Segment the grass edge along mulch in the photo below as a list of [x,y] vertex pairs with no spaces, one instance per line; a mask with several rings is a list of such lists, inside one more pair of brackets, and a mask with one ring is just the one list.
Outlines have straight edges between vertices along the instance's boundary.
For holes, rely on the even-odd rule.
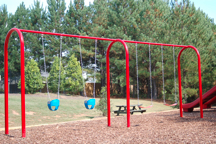
[[[84,119],[72,121],[61,122],[55,123],[47,123],[43,124],[31,125],[25,127],[27,128],[34,127],[43,126],[54,125],[61,124],[72,123],[86,121],[91,121],[105,119],[107,120],[107,117],[105,116],[100,116],[102,117],[98,117],[91,119]],[[135,115],[145,115],[157,113],[164,112],[165,112],[179,111],[179,109],[174,109],[172,110],[168,110],[164,111],[152,112],[144,113],[140,114],[142,113],[138,113]],[[16,126],[18,127],[9,127],[9,130],[20,129],[21,129],[21,126]],[[111,118],[122,117],[120,116],[125,116],[126,114],[118,116],[115,116],[117,115],[111,117]],[[6,129],[4,128],[0,128],[0,131],[4,131]]]
[[129,129],[126,125],[127,121],[126,115],[115,117],[111,119],[111,127],[107,127],[107,123],[106,119],[102,119],[83,121],[78,121],[70,123],[42,126],[27,128],[27,133],[26,138],[21,138],[21,129],[11,130],[9,135],[4,135],[3,131],[0,132],[0,138],[2,143],[100,143],[108,143],[112,144],[117,143],[160,143],[216,143],[216,130],[215,132],[216,116],[215,114],[216,110],[216,106],[211,109],[204,109],[204,118],[200,118],[200,113],[199,108],[191,113],[185,113],[183,118],[180,117],[178,110],[162,112],[149,113],[131,116],[131,125]]
[[[37,93],[39,94],[26,94],[26,126],[52,124],[66,122],[83,120],[90,119],[94,119],[102,117],[100,114],[100,112],[95,109],[91,110],[86,110],[84,106],[84,102],[85,98],[80,96],[68,96],[60,95],[61,99],[60,100],[60,107],[58,111],[53,112],[47,109],[47,99],[46,94],[42,93]],[[20,94],[9,94],[9,128],[15,127],[20,128],[21,126],[21,113]],[[164,106],[163,103],[153,101],[153,107],[147,109],[147,113],[151,112],[160,111],[173,110],[173,108],[172,107]],[[4,129],[4,96],[2,93],[0,96],[0,104],[2,107],[0,110],[0,129]],[[124,105],[126,104],[126,100],[125,98],[123,99],[111,99],[111,103],[112,111],[119,109],[115,105]],[[143,104],[143,106],[148,106],[151,102],[148,100],[138,100],[140,101],[138,102]],[[137,100],[135,99],[131,99],[130,102],[132,104],[137,104]],[[50,94],[54,96],[51,98],[55,98],[56,94]],[[112,112],[111,116],[114,116],[117,115]],[[96,102],[100,101],[98,100],[100,99],[96,98]],[[119,114],[122,115],[126,115],[124,114]],[[30,115],[27,113],[31,113]],[[137,112],[135,115],[138,114]]]

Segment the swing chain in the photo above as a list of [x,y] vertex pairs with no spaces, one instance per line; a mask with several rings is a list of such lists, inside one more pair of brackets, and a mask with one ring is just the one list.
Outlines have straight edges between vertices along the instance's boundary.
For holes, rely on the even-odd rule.
[[82,73],[83,84],[84,90],[84,95],[87,99],[85,88],[85,83],[83,75],[83,66],[82,57],[81,44],[81,39],[79,37],[79,41],[80,53],[80,60]]
[[173,55],[174,69],[174,80],[175,94],[175,103],[177,103],[176,90],[176,77],[175,64],[175,47],[173,45]]
[[152,93],[152,80],[151,67],[151,56],[150,43],[149,46],[149,65],[150,79],[150,83],[151,97],[151,105],[153,105],[153,101],[152,103],[153,100]]
[[59,91],[60,87],[61,75],[61,62],[62,48],[62,36],[60,36],[60,51],[59,55],[60,59],[59,64],[59,75],[58,88],[58,93],[57,96],[59,100]]
[[138,75],[138,60],[137,47],[137,42],[136,44],[136,62],[137,76],[137,92],[138,102],[138,106],[139,104],[139,88]]
[[[153,106],[153,102],[152,91],[152,83],[151,68],[151,57],[150,44],[149,45],[149,66],[150,78],[150,82],[151,96],[151,106]],[[137,42],[136,45],[136,66],[137,70],[136,68],[137,72],[137,90],[138,104],[139,106],[139,88],[138,73],[138,61],[137,46]]]
[[165,94],[164,81],[164,70],[163,57],[163,45],[161,45],[161,49],[162,61],[162,73],[163,87],[163,94],[164,104],[166,104],[165,99]]
[[97,73],[96,66],[97,68],[96,60],[97,46],[97,38],[95,41],[95,62],[94,75],[94,87],[93,96],[95,99],[95,86],[96,80],[95,82],[96,76],[96,71]]
[[[43,34],[41,35],[42,39],[42,44],[43,50],[44,64],[44,69],[45,75],[46,73],[46,63],[45,50],[44,45]],[[46,77],[46,82],[47,92],[48,98],[51,102],[51,99],[49,93],[48,84],[48,80],[47,75]]]

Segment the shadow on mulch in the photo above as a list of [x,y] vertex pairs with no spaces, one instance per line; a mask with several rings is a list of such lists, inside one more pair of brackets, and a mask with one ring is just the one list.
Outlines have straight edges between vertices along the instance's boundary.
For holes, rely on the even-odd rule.
[[183,117],[181,118],[179,113],[166,113],[156,115],[158,116],[165,116],[167,120],[171,120],[170,121],[178,123],[187,122],[191,121],[192,122],[205,122],[203,121],[210,122],[216,122],[216,108],[213,108],[209,109],[204,109],[203,112],[203,118],[200,118],[200,111],[198,109],[192,112],[183,112]]
[[12,138],[10,137],[14,137],[15,136],[3,134],[4,136]]

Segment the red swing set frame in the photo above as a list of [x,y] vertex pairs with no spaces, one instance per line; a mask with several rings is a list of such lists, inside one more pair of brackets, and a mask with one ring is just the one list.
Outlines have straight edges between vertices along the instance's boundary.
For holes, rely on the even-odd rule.
[[200,57],[199,51],[194,47],[193,46],[177,45],[172,44],[154,43],[148,42],[134,41],[126,40],[114,39],[95,37],[84,36],[67,34],[55,33],[39,31],[21,29],[15,28],[11,28],[13,29],[10,29],[6,36],[4,47],[4,85],[5,113],[5,134],[8,135],[9,133],[9,127],[8,96],[8,45],[10,37],[13,32],[17,32],[20,40],[20,55],[21,61],[20,65],[21,71],[21,115],[22,125],[22,137],[26,137],[26,131],[25,110],[25,61],[24,52],[25,54],[24,47],[24,39],[22,33],[22,32],[29,33],[34,33],[38,34],[51,35],[69,37],[98,40],[111,41],[111,42],[108,47],[106,56],[107,80],[107,111],[108,117],[107,115],[108,126],[111,126],[110,105],[110,80],[109,59],[109,53],[111,48],[114,43],[119,42],[123,45],[125,49],[126,59],[126,92],[127,98],[126,102],[127,106],[127,127],[130,127],[130,103],[129,72],[129,51],[127,46],[126,43],[133,43],[151,45],[169,46],[172,47],[182,47],[182,48],[178,56],[178,63],[179,67],[178,68],[179,87],[179,91],[180,113],[180,117],[183,117],[182,106],[182,102],[181,81],[181,77],[180,58],[181,54],[185,49],[190,48],[194,49],[196,51],[198,58],[198,64],[199,82],[200,104],[200,112],[201,118],[203,117],[202,96],[201,70],[201,66]]

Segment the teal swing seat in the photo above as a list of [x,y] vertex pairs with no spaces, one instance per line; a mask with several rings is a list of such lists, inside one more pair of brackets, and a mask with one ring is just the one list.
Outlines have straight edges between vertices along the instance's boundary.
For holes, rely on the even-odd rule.
[[[95,109],[94,108],[96,103],[95,96],[95,84],[96,80],[95,76],[97,71],[96,67],[97,67],[96,59],[97,49],[96,51],[97,47],[97,40],[95,40],[95,61],[94,76],[94,87],[93,94],[94,98],[90,99],[84,101],[85,108],[89,110]],[[79,37],[79,41],[80,55],[80,60],[82,73],[83,75],[83,68],[82,57],[81,42]],[[83,84],[84,92],[84,96],[87,98],[85,90],[85,82],[83,77],[82,76]]]
[[[47,76],[46,79],[47,95],[49,98],[49,102],[48,100],[47,105],[49,109],[49,110],[53,111],[57,111],[60,105],[59,94],[60,84],[61,74],[60,76],[61,72],[61,56],[60,54],[60,58],[59,71],[59,75],[58,86],[58,90],[57,99],[55,99],[51,100],[49,93],[49,89]],[[44,70],[46,74],[46,67],[45,52],[44,48],[43,33],[42,36],[42,45],[43,49],[44,63]],[[60,52],[61,54],[62,46],[62,35],[60,38]]]
[[[47,102],[48,108],[52,111],[54,111],[58,110],[60,104],[60,100],[59,99],[55,99]],[[55,107],[54,109],[52,108]]]
[[86,108],[87,109],[92,110],[90,109],[94,109],[96,101],[95,99],[88,99],[90,100],[86,100],[85,99],[84,104]]

